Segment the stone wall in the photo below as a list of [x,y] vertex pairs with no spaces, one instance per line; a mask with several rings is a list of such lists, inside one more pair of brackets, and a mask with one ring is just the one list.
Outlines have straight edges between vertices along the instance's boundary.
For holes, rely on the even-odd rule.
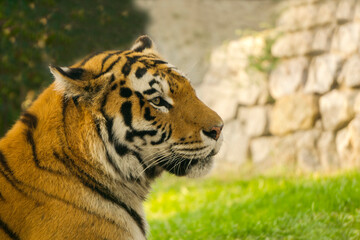
[[240,167],[249,162],[261,169],[280,167],[291,168],[303,171],[326,171],[360,166],[360,15],[360,0],[291,0],[281,13],[275,29],[245,37],[228,43],[213,51],[211,58],[211,66],[201,86],[197,89],[199,97],[220,114],[225,121],[224,134],[224,145],[218,157],[218,167]]
[[[274,16],[277,11],[278,7],[284,0],[263,0],[259,1],[247,0],[133,0],[137,6],[146,11],[150,19],[147,26],[146,33],[153,39],[164,58],[187,74],[193,84],[199,84],[203,78],[208,66],[208,61],[211,49],[222,43],[224,39],[228,39],[235,38],[237,30],[250,29],[256,30],[263,29],[264,23],[273,26],[276,18]],[[260,8],[262,14],[257,14]]]

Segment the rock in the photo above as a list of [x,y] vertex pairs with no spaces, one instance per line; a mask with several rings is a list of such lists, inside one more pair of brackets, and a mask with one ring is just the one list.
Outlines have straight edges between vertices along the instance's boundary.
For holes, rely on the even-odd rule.
[[227,65],[227,47],[224,45],[212,51],[210,59],[210,65],[209,69],[205,75],[202,84],[216,84],[228,77],[229,73],[229,71]]
[[355,101],[356,96],[359,92],[352,90],[341,91],[337,90],[333,90],[320,98],[320,110],[322,118],[323,125],[325,129],[330,131],[334,131],[339,129],[348,123],[354,115],[353,105]]
[[357,114],[360,114],[360,94],[356,94],[358,95],[355,97],[354,106],[353,104],[354,108],[354,112]]
[[357,115],[349,124],[347,127],[339,131],[336,137],[336,143],[337,151],[340,157],[341,161],[341,168],[352,169],[360,166],[360,115]]
[[277,26],[284,30],[290,30],[292,31],[300,29],[308,28],[316,24],[316,20],[318,12],[318,10],[317,5],[309,4],[307,5],[303,5],[298,7],[294,7],[287,10],[282,13],[279,18],[277,22]]
[[326,131],[321,133],[320,137],[317,143],[317,146],[320,160],[322,167],[322,169],[326,170],[330,170],[337,169],[340,167],[340,160],[336,150],[335,136],[334,132],[328,131]]
[[268,107],[262,106],[257,106],[253,107],[243,107],[239,108],[238,115],[237,119],[239,120],[246,135],[250,137],[256,137],[261,136],[267,134],[268,130]]
[[240,74],[238,76],[235,83],[236,84],[235,88],[237,93],[235,97],[238,103],[243,105],[247,105],[247,106],[256,104],[258,102],[264,102],[268,97],[268,93],[267,74],[254,70],[248,69],[247,71]]
[[316,21],[318,25],[323,25],[328,24],[334,22],[334,17],[336,13],[337,9],[337,3],[334,1],[323,1],[323,2],[319,4]]
[[270,169],[275,167],[279,168],[279,167],[288,169],[295,164],[296,160],[296,154],[295,139],[292,135],[284,137],[278,137],[274,136],[264,137],[257,138],[251,141],[250,146],[251,158],[253,162],[257,168],[266,169]]
[[355,6],[355,2],[358,0],[340,0],[340,1],[337,8],[336,16],[337,20],[341,23],[349,21],[353,19],[354,12]]
[[350,161],[350,166],[360,166],[360,115],[357,115],[350,123],[348,127],[349,131],[351,148],[352,148],[352,155]]
[[261,54],[265,45],[265,36],[260,35],[254,36],[250,36],[242,38],[238,40],[232,41],[228,45],[223,45],[212,52],[210,59],[210,65],[209,70],[205,75],[203,83],[213,84],[218,83],[225,80],[230,81],[236,81],[248,68],[249,60],[248,60],[250,56],[257,56]]
[[258,56],[262,54],[265,43],[265,38],[259,35],[260,36],[250,36],[244,37],[236,41],[232,41],[228,44],[227,51],[227,66],[230,72],[236,72],[242,69],[244,69],[248,66],[248,62],[249,56]]
[[360,55],[356,54],[351,57],[351,58],[347,60],[342,70],[338,79],[338,83],[341,84],[345,84],[345,86],[350,87],[359,87],[360,85]]
[[322,94],[330,90],[333,84],[334,84],[335,78],[340,67],[342,58],[340,56],[332,54],[327,54],[314,58],[310,65],[307,82],[305,86],[305,93],[318,93]]
[[360,20],[360,2],[358,1],[356,1],[356,4],[354,12],[354,20],[356,21]]
[[318,106],[318,99],[316,96],[308,94],[297,93],[297,94],[286,96],[281,98],[277,100],[271,112],[270,117],[270,132],[275,135],[284,135],[291,132],[299,130],[305,130],[310,128],[314,126],[315,121],[318,116],[319,111]]
[[297,8],[289,8],[281,13],[280,17],[277,20],[277,24],[276,22],[277,27],[278,27],[284,31],[298,30],[295,28],[297,27],[296,22],[297,21],[295,16]]
[[320,161],[316,147],[317,140],[322,132],[318,129],[313,129],[311,130],[303,131],[295,133],[294,136],[296,140],[297,158],[297,163],[299,168],[304,171],[315,171],[319,169],[321,165]]
[[236,87],[235,89],[234,85],[236,84],[224,81],[219,84],[202,84],[196,89],[198,97],[208,106],[218,113],[222,119],[226,122],[236,117],[236,112],[238,107],[238,103],[236,99],[237,95]]
[[220,152],[216,156],[216,164],[221,168],[223,164],[224,166],[229,165],[234,168],[243,164],[248,160],[249,144],[249,139],[246,135],[243,128],[241,126],[239,121],[235,120],[224,125],[223,136],[225,140],[222,146]]
[[336,139],[336,146],[337,152],[340,158],[340,168],[348,168],[352,167],[350,164],[352,155],[351,144],[350,142],[351,136],[349,131],[348,128],[345,128],[337,132]]
[[351,22],[340,26],[335,33],[332,40],[332,44],[331,49],[333,52],[337,52],[346,56],[347,56],[357,51],[359,47],[360,37],[360,23],[358,22]]
[[278,57],[291,57],[301,55],[305,55],[311,53],[312,49],[312,45],[314,37],[314,35],[313,31],[307,30],[304,31],[292,33],[288,33],[281,37],[276,41],[272,47],[272,52],[273,56]]
[[320,2],[323,0],[291,0],[291,2],[287,3],[291,5],[289,6],[299,6],[309,4]]
[[296,92],[304,83],[306,79],[307,74],[307,70],[309,63],[308,59],[304,57],[295,58],[290,60],[286,60],[280,63],[272,72],[270,76],[269,90],[272,97],[276,99]]
[[274,157],[274,151],[279,140],[279,138],[277,137],[261,137],[255,139],[251,141],[250,145],[250,149],[252,161],[256,164],[262,164],[266,162],[267,161],[271,162]]
[[335,25],[331,25],[329,26],[317,29],[315,32],[314,39],[312,45],[312,51],[317,54],[322,53],[329,51],[331,44],[331,40],[333,33],[335,29]]

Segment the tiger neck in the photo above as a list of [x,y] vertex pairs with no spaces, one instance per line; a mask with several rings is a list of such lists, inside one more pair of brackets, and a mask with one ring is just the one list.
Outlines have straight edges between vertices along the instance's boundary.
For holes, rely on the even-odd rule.
[[[90,181],[92,184],[104,187],[116,197],[118,192],[125,193],[142,201],[146,196],[150,188],[150,181],[144,174],[140,176],[131,176],[128,174],[131,169],[126,163],[122,167],[118,173],[111,164],[109,159],[110,155],[107,150],[106,144],[98,130],[99,125],[102,129],[104,123],[96,121],[90,111],[80,104],[77,103],[75,99],[63,97],[63,94],[56,92],[51,85],[38,99],[29,110],[39,117],[39,128],[47,124],[46,128],[51,136],[59,141],[54,141],[52,146],[47,146],[47,151],[51,152],[57,160],[61,161],[69,173],[77,177],[82,181]],[[135,164],[135,159],[128,156],[123,156],[122,162],[124,163],[131,161]],[[35,138],[49,137],[44,134],[33,134]],[[141,167],[137,161],[136,168],[141,169]],[[44,158],[40,160],[46,161]]]

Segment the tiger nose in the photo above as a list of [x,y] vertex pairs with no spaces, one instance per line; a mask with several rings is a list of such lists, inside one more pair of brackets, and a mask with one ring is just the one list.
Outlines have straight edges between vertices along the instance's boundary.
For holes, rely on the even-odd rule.
[[205,135],[215,140],[218,140],[220,136],[222,128],[223,128],[223,125],[219,126],[214,126],[209,130],[211,131],[208,131],[202,130]]

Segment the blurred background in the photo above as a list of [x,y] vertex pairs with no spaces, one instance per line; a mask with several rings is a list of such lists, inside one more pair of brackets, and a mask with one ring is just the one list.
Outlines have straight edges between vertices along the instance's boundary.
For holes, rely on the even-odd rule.
[[123,0],[119,1],[99,0],[57,2],[52,0],[22,1],[2,0],[0,4],[1,53],[0,58],[0,135],[4,135],[18,117],[21,111],[27,108],[40,91],[53,81],[47,67],[50,63],[62,66],[70,65],[87,54],[101,50],[128,48],[139,35],[147,34],[153,39],[164,58],[187,74],[202,100],[222,116],[225,122],[223,147],[216,160],[214,173],[209,179],[192,181],[167,176],[158,182],[146,206],[151,229],[150,239],[360,239],[360,122],[360,0]]
[[[194,84],[200,84],[207,70],[212,49],[229,40],[236,38],[240,29],[260,29],[274,23],[274,17],[277,1],[271,0],[250,1],[236,0],[131,0],[111,1],[89,0],[85,5],[83,1],[64,1],[60,4],[54,0],[20,1],[5,0],[0,2],[1,55],[0,62],[0,115],[0,135],[2,136],[17,119],[22,109],[26,108],[29,104],[41,90],[52,82],[52,77],[47,66],[51,64],[62,66],[67,66],[89,54],[97,51],[113,49],[127,49],[140,34],[149,34],[156,43],[159,51],[168,61],[177,66],[188,74]],[[257,9],[263,9],[261,14],[257,14]]]

